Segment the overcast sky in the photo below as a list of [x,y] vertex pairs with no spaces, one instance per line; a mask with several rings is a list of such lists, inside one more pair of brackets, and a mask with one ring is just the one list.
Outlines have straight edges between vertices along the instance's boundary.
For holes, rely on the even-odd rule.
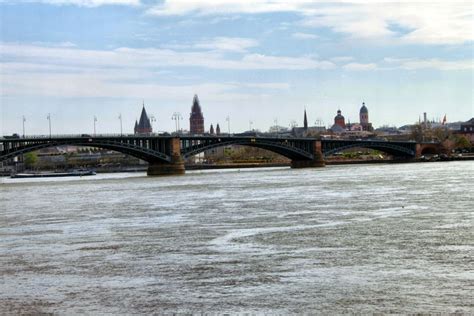
[[118,133],[120,129],[119,112],[123,119],[124,132],[131,132],[144,100],[147,111],[155,117],[154,130],[172,131],[175,125],[171,118],[174,111],[183,115],[182,127],[189,129],[189,114],[194,93],[199,95],[207,127],[218,122],[227,131],[226,117],[230,116],[231,131],[247,130],[251,120],[254,128],[266,130],[277,121],[279,125],[288,126],[295,120],[301,127],[305,107],[311,126],[317,119],[330,126],[338,108],[350,122],[358,122],[358,111],[363,101],[368,107],[370,120],[376,127],[384,125],[402,125],[415,122],[423,112],[436,119],[447,115],[448,122],[465,121],[474,116],[473,94],[474,52],[474,6],[472,1],[377,1],[237,0],[0,0],[1,46],[1,115],[0,130],[2,134],[21,133],[23,115],[27,134],[48,134],[47,116],[50,112],[53,134],[92,133],[94,116],[97,116],[97,133]]

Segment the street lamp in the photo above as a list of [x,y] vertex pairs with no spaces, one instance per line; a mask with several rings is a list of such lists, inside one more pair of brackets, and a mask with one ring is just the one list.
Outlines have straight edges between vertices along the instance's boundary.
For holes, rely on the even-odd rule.
[[175,121],[175,126],[177,134],[180,130],[180,123],[179,121],[183,119],[183,118],[179,112],[174,112],[171,119]]
[[150,123],[152,131],[153,129],[153,122],[156,122],[156,119],[153,114],[152,116],[151,114],[150,119]]
[[123,133],[122,126],[122,116],[120,112],[118,118],[120,121],[120,135],[122,138]]
[[94,136],[96,136],[96,126],[97,118],[98,117],[94,116]]
[[47,118],[49,122],[49,138],[51,138],[51,115],[52,114],[48,113]]
[[26,119],[24,115],[22,117],[23,131],[23,138],[25,138],[25,125]]
[[230,126],[230,116],[228,116],[227,115],[226,120],[228,124],[228,131],[229,137],[231,133]]
[[252,131],[253,129],[252,130],[253,121],[250,120],[249,123],[249,130]]

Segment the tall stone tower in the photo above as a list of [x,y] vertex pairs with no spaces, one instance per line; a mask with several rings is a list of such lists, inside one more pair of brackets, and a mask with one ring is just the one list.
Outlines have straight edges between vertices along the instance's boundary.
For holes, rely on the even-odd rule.
[[367,107],[365,106],[365,102],[363,102],[360,111],[360,123],[364,131],[368,131],[372,132],[373,130],[372,123],[369,122],[369,116]]
[[345,119],[340,109],[337,112],[337,114],[334,119],[334,125],[337,125],[344,129],[346,128],[345,121]]
[[362,107],[360,109],[360,123],[362,126],[366,125],[366,127],[369,123],[368,112],[367,106],[366,108],[365,103],[365,102],[362,103]]
[[190,117],[190,133],[193,134],[203,134],[204,132],[204,119],[198,97],[197,95],[194,95],[192,107]]

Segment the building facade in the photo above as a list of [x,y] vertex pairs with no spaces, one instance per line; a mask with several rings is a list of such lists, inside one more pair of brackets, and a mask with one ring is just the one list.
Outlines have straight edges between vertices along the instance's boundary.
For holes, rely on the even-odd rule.
[[204,134],[204,119],[199,100],[197,95],[195,95],[193,99],[193,102],[190,115],[190,133],[193,134]]
[[466,137],[471,143],[472,144],[474,144],[474,118],[471,118],[470,120],[462,124],[461,125],[460,130],[458,133]]

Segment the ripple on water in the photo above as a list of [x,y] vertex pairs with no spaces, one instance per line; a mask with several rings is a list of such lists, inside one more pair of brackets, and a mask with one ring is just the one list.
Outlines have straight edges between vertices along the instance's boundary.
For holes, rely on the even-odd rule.
[[335,314],[348,313],[473,313],[472,296],[474,277],[472,269],[474,230],[472,190],[465,183],[474,176],[474,162],[333,166],[315,170],[265,169],[192,172],[183,177],[148,178],[141,174],[99,175],[93,178],[31,181],[2,180],[0,184],[0,269],[1,276],[0,310],[18,314],[56,313],[61,314],[83,313],[87,314],[218,313],[294,314],[309,313]]

